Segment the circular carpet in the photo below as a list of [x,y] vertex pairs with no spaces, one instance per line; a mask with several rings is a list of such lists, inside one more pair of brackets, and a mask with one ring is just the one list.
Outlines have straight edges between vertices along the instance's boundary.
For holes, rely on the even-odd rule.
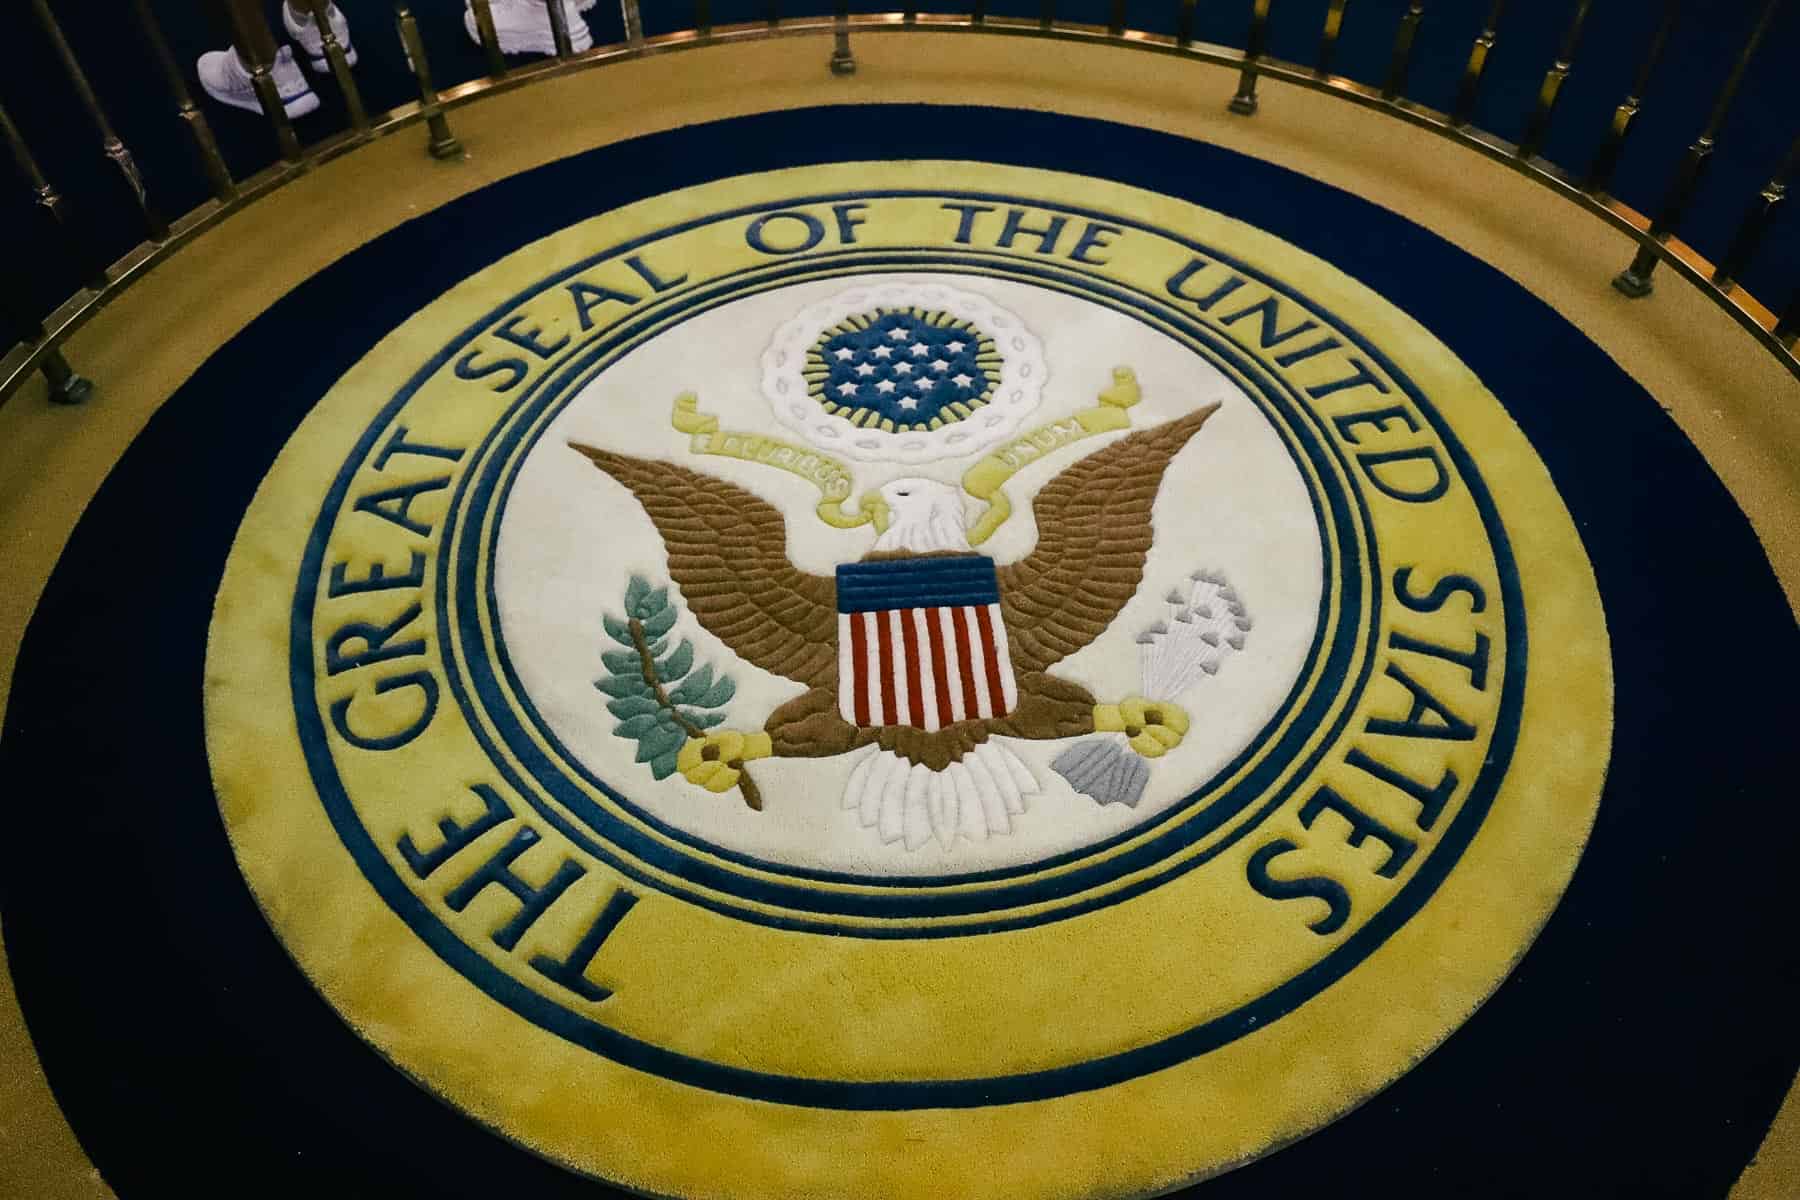
[[1354,197],[1229,151],[1105,123],[991,108],[806,109],[648,136],[508,179],[417,219],[323,270],[232,339],[154,416],[81,519],[21,646],[0,761],[14,803],[2,917],[21,1002],[56,1096],[103,1175],[127,1198],[243,1185],[312,1194],[1028,1197],[1198,1194],[1722,1195],[1752,1153],[1800,1062],[1781,881],[1797,821],[1778,803],[1797,764],[1784,680],[1800,663],[1794,621],[1746,519],[1652,399],[1544,304],[1442,240]]

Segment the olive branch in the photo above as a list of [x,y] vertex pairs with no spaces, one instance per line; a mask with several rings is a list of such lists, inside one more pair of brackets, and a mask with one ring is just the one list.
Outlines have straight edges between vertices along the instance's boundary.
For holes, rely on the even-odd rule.
[[[681,613],[670,600],[667,587],[653,588],[643,576],[632,575],[624,596],[624,620],[607,613],[601,617],[607,634],[620,649],[601,652],[607,673],[594,687],[611,697],[607,709],[619,719],[613,734],[637,742],[636,761],[648,764],[654,778],[661,780],[675,772],[680,751],[690,738],[701,738],[727,718],[724,707],[735,695],[736,683],[707,664],[694,668],[694,645],[683,637],[671,651],[669,636]],[[761,808],[760,797],[746,772],[740,776],[739,786],[751,808]]]

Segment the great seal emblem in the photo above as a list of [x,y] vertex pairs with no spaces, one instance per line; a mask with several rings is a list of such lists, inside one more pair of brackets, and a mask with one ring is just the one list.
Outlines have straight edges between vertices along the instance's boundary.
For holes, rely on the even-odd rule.
[[[1404,316],[1315,258],[1206,211],[1097,180],[966,164],[864,164],[741,178],[684,193],[680,225],[652,203],[601,215],[499,263],[412,319],[326,395],[270,471],[239,532],[213,615],[207,688],[208,754],[240,865],[299,964],[363,1036],[446,1100],[562,1163],[653,1194],[937,1196],[948,1177],[967,1195],[1147,1193],[1221,1168],[1306,1131],[1387,1084],[1451,1031],[1504,976],[1565,884],[1593,816],[1606,756],[1611,685],[1605,628],[1581,543],[1532,449],[1476,377]],[[1099,1154],[1102,1131],[1065,1145],[1068,1129],[1131,1130],[1131,1153]],[[1429,987],[1431,1004],[1395,1012],[1398,987]],[[250,697],[291,697],[279,717]]]

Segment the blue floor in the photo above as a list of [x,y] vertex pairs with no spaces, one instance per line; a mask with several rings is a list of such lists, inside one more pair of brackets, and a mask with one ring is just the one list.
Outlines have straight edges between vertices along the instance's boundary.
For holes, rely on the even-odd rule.
[[[0,6],[0,40],[7,62],[0,74],[0,99],[71,206],[80,242],[95,261],[112,261],[142,238],[143,226],[116,169],[102,156],[97,132],[25,3]],[[121,136],[142,166],[153,202],[166,217],[177,216],[208,197],[207,183],[128,5],[51,0]],[[1614,192],[1643,212],[1659,209],[1674,171],[1762,7],[1762,0],[1687,0],[1616,178]],[[1714,162],[1680,232],[1713,260],[1722,256],[1741,218],[1800,128],[1800,104],[1790,75],[1800,51],[1800,5],[1786,4],[1777,15],[1719,138]],[[1593,6],[1544,154],[1577,171],[1586,168],[1665,8],[1661,0],[1603,0]],[[1505,12],[1474,124],[1517,140],[1574,4],[1573,0],[1529,0]],[[47,236],[23,177],[0,161],[0,251],[9,267],[5,288],[25,309],[46,313],[70,293],[80,278],[60,239]],[[1489,0],[1441,0],[1427,6],[1405,94],[1439,110],[1451,107],[1469,47],[1490,5]],[[385,0],[340,0],[362,60],[356,72],[367,106],[375,113],[417,97]],[[1354,0],[1348,7],[1334,69],[1367,83],[1383,80],[1405,0]],[[448,85],[485,75],[484,58],[462,30],[462,0],[419,0],[414,5],[438,84]],[[1800,285],[1800,219],[1784,212],[1742,283],[1778,310]],[[275,161],[273,137],[261,117],[214,104],[195,88],[235,174],[245,176]],[[1315,62],[1326,0],[1275,0],[1270,21],[1270,54],[1307,64]],[[190,69],[196,55],[221,43],[196,0],[150,0],[180,61]],[[1247,32],[1250,0],[1199,0],[1194,35],[1205,40],[1241,47]],[[1126,20],[1133,27],[1173,34],[1181,7],[1178,0],[1127,0]],[[321,110],[297,123],[303,141],[324,139],[347,124],[335,87],[323,79]],[[693,24],[695,0],[644,0],[644,21],[651,36]],[[624,31],[617,3],[603,0],[586,15],[597,45],[621,41]],[[768,0],[714,0],[712,17],[719,23],[765,19]],[[1113,6],[1103,0],[1060,0],[1059,17],[1104,24]],[[990,14],[1036,17],[1038,0],[992,0]],[[786,15],[830,11],[820,0],[782,3]],[[853,11],[890,11],[892,0],[854,0]],[[920,7],[950,12],[968,5],[942,0]],[[17,335],[0,327],[0,347]]]

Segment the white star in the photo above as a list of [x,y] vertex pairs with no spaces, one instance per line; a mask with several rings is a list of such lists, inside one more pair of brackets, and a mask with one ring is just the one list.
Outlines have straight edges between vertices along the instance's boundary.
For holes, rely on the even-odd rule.
[[892,340],[897,342],[904,341],[911,336],[909,331],[902,327],[897,327],[889,331],[887,336]]
[[953,354],[959,354],[965,349],[966,343],[959,341],[952,341],[948,343],[946,348]]
[[941,374],[947,371],[950,364],[941,358],[933,361],[930,365],[933,371]]
[[900,362],[893,367],[894,372],[899,375],[905,376],[912,374],[913,368],[911,364],[904,362]]
[[911,397],[907,397],[899,400],[899,405],[901,409],[908,411],[915,410],[919,403],[918,399]]
[[855,368],[855,373],[860,377],[866,377],[875,373],[876,368],[872,365],[868,363],[860,363]]
[[897,386],[893,381],[885,379],[877,382],[876,387],[879,393],[886,394],[894,392]]
[[854,357],[854,353],[851,349],[844,347],[835,351],[835,357],[840,361],[851,361]]
[[930,391],[935,385],[935,381],[929,378],[922,378],[913,382],[915,387],[922,393]]
[[856,384],[850,382],[846,382],[838,385],[837,390],[841,396],[852,397],[856,394],[858,389]]
[[877,358],[884,360],[888,359],[892,356],[893,352],[892,348],[885,346],[877,346],[872,349],[872,354]]
[[910,348],[911,354],[915,357],[925,357],[929,352],[929,348],[923,343],[914,343]]
[[952,377],[952,381],[960,387],[966,390],[970,387],[973,381],[972,377],[966,374],[960,373]]

